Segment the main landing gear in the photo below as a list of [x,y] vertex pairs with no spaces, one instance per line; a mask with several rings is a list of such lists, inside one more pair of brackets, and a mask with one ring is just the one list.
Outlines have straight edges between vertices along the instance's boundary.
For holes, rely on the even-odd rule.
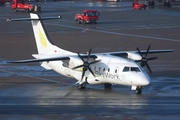
[[104,86],[105,89],[111,89],[112,85],[113,84],[107,83],[105,83]]
[[[136,94],[141,94],[142,92],[143,87],[141,86],[137,86],[135,89],[135,86],[131,89],[134,90],[135,90]],[[86,87],[86,83],[81,83],[83,84],[78,84],[78,87],[81,91],[81,89],[85,89]],[[110,89],[111,91],[112,84],[108,83],[105,83],[104,86],[105,89]],[[133,89],[133,88],[134,88],[134,89]]]
[[142,87],[141,86],[137,86],[136,91],[135,90],[136,94],[141,94],[142,92]]
[[86,87],[86,83],[81,83],[83,84],[78,84],[78,88],[81,89],[85,89]]

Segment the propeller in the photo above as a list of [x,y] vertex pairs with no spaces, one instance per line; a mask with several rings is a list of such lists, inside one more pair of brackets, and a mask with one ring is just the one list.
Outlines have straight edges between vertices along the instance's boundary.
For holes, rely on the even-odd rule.
[[90,49],[88,53],[88,56],[86,61],[84,60],[82,56],[78,53],[77,53],[79,58],[83,61],[83,64],[75,67],[71,69],[75,69],[83,67],[83,71],[81,79],[81,82],[84,76],[86,71],[89,70],[91,74],[95,77],[95,76],[91,68],[90,67],[91,64],[94,64],[101,61],[99,60],[95,60],[91,62],[89,62],[90,55],[92,50]]
[[151,74],[152,72],[150,66],[148,64],[149,59],[150,60],[154,60],[158,58],[156,57],[147,58],[147,56],[149,52],[151,46],[149,45],[145,55],[143,57],[142,53],[141,53],[139,48],[138,47],[136,48],[139,54],[141,55],[142,59],[140,60],[135,61],[137,62],[141,62],[141,66],[143,67],[146,66]]

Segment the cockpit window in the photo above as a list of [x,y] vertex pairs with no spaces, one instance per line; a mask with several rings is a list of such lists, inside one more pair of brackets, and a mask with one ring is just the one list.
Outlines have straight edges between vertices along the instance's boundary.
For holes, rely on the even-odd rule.
[[123,72],[125,72],[129,71],[130,67],[124,67]]
[[141,72],[140,71],[138,67],[131,67],[131,71]]
[[91,11],[93,12],[85,12],[84,15],[87,16],[98,16],[99,14],[99,12],[94,11],[96,12]]
[[124,67],[123,72],[133,71],[137,72],[140,72],[140,69],[137,67]]

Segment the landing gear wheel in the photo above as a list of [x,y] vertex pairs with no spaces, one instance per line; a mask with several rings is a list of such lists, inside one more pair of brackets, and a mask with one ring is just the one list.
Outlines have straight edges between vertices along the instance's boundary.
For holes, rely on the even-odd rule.
[[136,90],[136,94],[141,94],[142,92],[142,88],[141,87],[137,87]]
[[78,20],[78,23],[81,24],[81,20]]
[[85,89],[86,88],[86,84],[84,83],[80,84],[78,84],[78,88],[81,89]]
[[74,20],[77,21],[78,21],[75,15]]
[[111,89],[112,85],[113,84],[107,83],[105,83],[104,86],[105,89]]
[[27,13],[30,11],[27,9],[24,11]]

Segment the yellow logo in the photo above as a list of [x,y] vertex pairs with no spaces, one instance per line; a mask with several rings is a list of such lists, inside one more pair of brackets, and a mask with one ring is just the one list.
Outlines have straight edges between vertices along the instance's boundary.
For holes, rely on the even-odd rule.
[[81,70],[79,71],[83,71],[83,67],[79,68]]
[[39,32],[40,42],[43,47],[47,47],[47,43],[46,39],[44,35],[39,28]]

